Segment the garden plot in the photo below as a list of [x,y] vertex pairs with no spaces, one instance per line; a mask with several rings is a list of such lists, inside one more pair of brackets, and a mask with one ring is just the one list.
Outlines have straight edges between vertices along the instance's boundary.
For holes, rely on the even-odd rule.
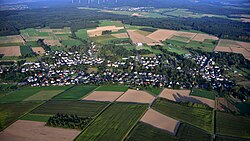
[[153,101],[154,97],[155,96],[153,96],[148,93],[144,91],[130,90],[129,90],[123,94],[117,101],[118,102],[126,102],[141,103],[151,103]]
[[166,41],[164,40],[168,39],[173,36],[173,34],[177,32],[178,31],[170,30],[158,29],[158,30],[147,36],[149,38],[159,42]]
[[152,109],[149,109],[141,119],[140,121],[141,121],[145,123],[149,124],[153,126],[167,131],[174,135],[176,135],[178,128],[180,124],[180,122],[174,119],[164,115]]
[[213,108],[214,108],[215,104],[214,100],[209,99],[201,97],[193,96],[191,96],[189,95],[191,91],[189,90],[178,90],[168,89],[164,89],[160,95],[159,96],[163,98],[165,98],[172,101],[179,102],[191,102],[195,103],[204,104],[209,106]]
[[112,102],[114,101],[124,93],[122,92],[106,91],[94,91],[94,92],[84,98],[83,99],[83,100],[98,101],[107,101]]
[[21,56],[21,54],[20,47],[18,46],[10,46],[6,47],[0,47],[0,54],[6,56]]
[[109,31],[116,32],[122,29],[124,29],[124,27],[109,26],[105,26],[101,27],[97,27],[96,29],[87,30],[88,36],[90,37],[101,36],[103,31]]
[[56,128],[45,126],[46,123],[44,122],[27,121],[21,120],[19,120],[17,121],[6,129],[4,131],[0,132],[0,135],[1,141],[29,141],[34,140],[53,141],[73,141],[81,132],[82,131],[69,129],[60,128]]

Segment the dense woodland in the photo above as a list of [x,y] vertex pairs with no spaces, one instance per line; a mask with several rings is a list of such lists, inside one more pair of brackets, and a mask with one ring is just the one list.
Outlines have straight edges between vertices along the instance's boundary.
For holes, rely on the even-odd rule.
[[36,27],[43,27],[48,26],[52,28],[70,27],[73,32],[79,29],[83,28],[96,27],[98,24],[98,20],[110,19],[111,20],[119,20],[126,24],[137,25],[151,26],[157,28],[162,28],[178,30],[197,30],[218,36],[222,38],[235,39],[239,40],[250,41],[250,32],[249,28],[250,24],[241,22],[218,18],[205,17],[201,18],[173,18],[175,17],[167,18],[144,18],[132,17],[124,15],[118,15],[110,13],[104,13],[92,10],[80,10],[73,7],[68,7],[66,8],[59,8],[38,9],[19,11],[4,11],[0,12],[0,24],[2,25],[0,28],[0,35],[6,35],[19,34],[18,30],[27,28]]

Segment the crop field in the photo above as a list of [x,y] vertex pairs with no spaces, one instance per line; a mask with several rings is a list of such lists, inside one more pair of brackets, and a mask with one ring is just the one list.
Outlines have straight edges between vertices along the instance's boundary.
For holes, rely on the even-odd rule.
[[134,44],[140,43],[149,44],[159,44],[161,43],[157,41],[143,35],[137,32],[135,31],[137,30],[128,30],[128,33],[131,39]]
[[102,102],[96,102],[78,101],[48,101],[31,112],[31,114],[51,115],[54,115],[58,113],[71,114],[75,114],[79,116],[86,117],[93,117],[95,116],[103,109],[108,105],[108,103]]
[[125,102],[140,103],[151,103],[153,101],[154,97],[148,93],[144,91],[139,91],[130,89],[127,91],[120,97],[115,101],[120,102]]
[[107,86],[109,85],[105,86],[106,85],[98,87],[95,91],[114,91],[121,92],[125,92],[129,89],[128,88],[127,86]]
[[33,46],[32,51],[40,55],[42,55],[46,52],[45,51],[42,47],[34,47]]
[[226,135],[239,137],[248,138],[249,140],[250,136],[250,127],[249,129],[250,122],[250,118],[241,116],[237,116],[229,113],[220,112],[216,112],[216,133],[222,135]]
[[212,136],[205,132],[200,129],[185,123],[181,124],[179,128],[176,136],[174,136],[165,131],[147,124],[141,122],[136,125],[136,126],[132,131],[128,137],[127,141],[185,141],[211,141]]
[[134,31],[142,35],[146,36],[150,34],[151,34],[151,32],[140,30],[138,30]]
[[209,132],[212,132],[213,130],[213,111],[211,110],[204,109],[200,108],[190,107],[182,105],[163,99],[157,99],[152,108],[159,112],[173,118],[190,124],[200,128]]
[[28,141],[41,139],[47,141],[51,140],[52,141],[56,140],[57,141],[71,141],[82,131],[62,128],[55,128],[47,126],[44,125],[47,123],[43,122],[39,122],[22,120],[18,120],[2,132],[0,132],[0,135],[1,141]]
[[120,33],[116,34],[113,34],[111,35],[117,38],[128,38],[128,34],[126,33]]
[[91,37],[101,36],[104,30],[105,31],[118,32],[120,30],[124,29],[124,27],[109,26],[103,26],[101,27],[96,27],[96,29],[93,29],[87,30],[88,36]]
[[49,90],[65,90],[71,87],[69,86],[62,86],[64,87],[56,86],[52,86],[48,87],[29,87],[21,88],[20,90],[16,90],[7,94],[6,95],[6,96],[0,98],[0,103],[9,102],[13,102],[22,101],[27,98],[33,95],[34,94],[39,93],[37,92],[44,90],[42,91]]
[[28,41],[27,44],[28,45],[32,47],[39,47],[39,46],[36,41]]
[[53,46],[61,46],[61,44],[59,40],[57,39],[45,39],[44,42],[46,45]]
[[93,101],[100,101],[109,102],[113,102],[119,97],[123,94],[123,92],[107,91],[95,91],[93,92],[87,96],[82,99],[82,100]]
[[190,52],[186,49],[186,43],[172,40],[166,40],[164,43],[164,44],[163,48],[168,50],[168,51],[176,53],[180,55],[185,54]]
[[109,35],[104,35],[100,36],[92,37],[89,39],[95,42],[104,44],[109,42],[115,39],[118,39],[112,35],[111,35],[107,34]]
[[22,46],[24,44],[21,42],[17,43],[13,43],[9,42],[11,43],[2,43],[1,42],[0,47],[4,47],[15,46]]
[[16,120],[21,116],[30,110],[34,108],[41,103],[37,102],[22,102],[20,103],[10,103],[0,104],[0,131],[7,127],[9,125]]
[[77,37],[83,40],[87,40],[88,38],[87,30],[85,29],[79,29],[81,30],[77,30],[77,32],[75,32],[76,37]]
[[53,98],[53,99],[58,100],[68,100],[79,99],[85,96],[92,91],[98,87],[96,86],[75,86],[67,90]]
[[150,93],[150,94],[155,95],[155,96],[160,94],[163,89],[161,88],[155,88],[151,87],[153,88],[149,87],[144,90]]
[[22,55],[24,56],[27,55],[32,54],[32,50],[27,46],[20,46],[20,50]]
[[82,44],[82,42],[78,40],[72,39],[68,40],[62,40],[62,43],[60,43],[64,46],[71,46],[69,47],[74,46],[78,46]]
[[9,46],[7,47],[0,47],[0,54],[3,54],[5,56],[21,56],[21,54],[20,47],[18,46]]
[[177,32],[173,30],[169,30],[159,29],[158,30],[147,36],[148,37],[154,40],[159,41],[166,41],[164,40],[168,39],[172,37],[174,33],[175,33]]
[[193,89],[191,93],[190,94],[191,96],[195,96],[207,98],[213,100],[215,100],[215,96],[217,95],[217,92],[213,91],[209,91],[201,89]]
[[98,21],[100,22],[99,26],[110,26],[123,27],[123,25],[121,21],[114,21],[104,20],[100,20],[102,21]]
[[203,42],[191,41],[186,45],[186,48],[192,48],[190,49],[200,50],[204,52],[212,52],[214,49],[216,45],[217,44],[212,43],[214,42],[212,41],[207,40]]
[[84,141],[89,141],[93,140],[97,141],[102,140],[121,140],[125,137],[127,133],[133,126],[138,120],[147,108],[147,105],[132,104],[122,103],[113,103],[110,107],[103,112],[78,138],[77,137],[77,141],[79,140]]
[[1,36],[0,39],[0,44],[16,43],[22,43],[23,41],[20,35],[14,35],[10,36]]
[[41,100],[49,100],[53,97],[64,91],[65,90],[44,90],[40,91],[37,93],[31,96],[24,100],[24,101],[28,101]]
[[175,35],[171,37],[170,40],[178,41],[181,42],[188,43],[190,40],[190,38],[181,36],[177,36]]
[[194,41],[203,42],[208,39],[209,40],[218,40],[218,37],[212,35],[197,33],[199,34],[195,34],[197,35],[192,39]]
[[217,135],[216,140],[214,141],[249,141],[249,139],[245,138],[233,137],[227,136]]
[[43,122],[47,122],[51,116],[47,115],[35,114],[27,114],[23,116],[19,119],[24,120],[34,121]]
[[162,54],[162,51],[158,49],[154,49],[151,47],[146,45],[144,46],[138,46],[137,45],[136,50],[147,50],[154,54]]

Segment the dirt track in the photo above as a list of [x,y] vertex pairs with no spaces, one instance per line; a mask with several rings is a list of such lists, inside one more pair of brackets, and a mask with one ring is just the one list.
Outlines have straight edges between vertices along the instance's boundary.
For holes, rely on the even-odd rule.
[[67,129],[61,128],[56,128],[45,126],[45,122],[37,122],[31,121],[19,120],[17,121],[11,125],[6,129],[4,131],[0,132],[0,137],[1,141],[73,141],[76,136],[82,132],[78,130]]
[[173,134],[174,135],[175,135],[178,129],[180,122],[174,119],[164,115],[152,109],[149,109],[145,114],[140,121],[144,122],[145,123],[149,124],[155,127],[159,128],[163,130],[165,130]]

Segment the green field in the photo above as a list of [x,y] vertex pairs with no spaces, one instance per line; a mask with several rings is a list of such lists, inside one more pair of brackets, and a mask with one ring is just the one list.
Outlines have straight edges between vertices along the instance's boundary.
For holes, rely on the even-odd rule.
[[47,122],[48,120],[51,116],[45,115],[31,114],[27,114],[25,115],[19,119],[24,120],[34,121],[43,122]]
[[216,133],[222,135],[234,136],[246,138],[250,138],[250,127],[249,129],[250,122],[250,118],[241,116],[236,116],[232,114],[228,113],[220,112],[216,112]]
[[45,103],[31,112],[33,114],[52,115],[54,115],[58,113],[69,114],[76,114],[76,115],[85,117],[85,116],[89,117],[90,115],[91,117],[95,116],[108,105],[108,103],[102,102],[96,102],[78,101],[49,101]]
[[37,41],[28,41],[27,44],[28,45],[32,47],[39,47],[39,44],[38,46]]
[[96,86],[75,86],[71,88],[58,95],[55,97],[53,98],[56,100],[66,100],[79,99],[83,97],[98,87]]
[[215,100],[215,95],[216,97],[217,93],[216,91],[209,91],[202,89],[193,89],[190,95],[195,96],[202,97],[210,99]]
[[95,37],[91,37],[90,40],[91,40],[98,43],[105,44],[106,44],[115,39],[117,39],[117,38],[109,34],[104,35]]
[[107,141],[110,140],[119,141],[123,139],[126,135],[127,133],[133,126],[145,111],[147,109],[147,105],[132,104],[122,103],[114,103],[106,110],[88,127],[77,139],[78,140],[85,141],[89,141],[96,140],[94,141],[103,140]]
[[232,137],[226,136],[217,135],[216,140],[214,141],[249,141],[249,139],[243,138]]
[[38,93],[40,91],[45,90],[43,91],[48,90],[65,90],[71,87],[72,86],[62,86],[64,87],[56,86],[52,86],[48,87],[25,87],[14,91],[9,93],[5,96],[0,98],[0,103],[7,102],[13,102],[22,101],[27,98],[33,95],[34,94]]
[[82,42],[78,40],[74,39],[69,39],[71,40],[62,40],[62,44],[63,46],[67,46],[71,47],[74,46],[78,46],[82,44]]
[[20,49],[21,53],[23,56],[32,54],[33,51],[27,46],[20,46]]
[[99,26],[110,26],[123,27],[123,24],[119,21],[114,21],[104,20],[100,20],[102,21],[98,21],[100,22]]
[[167,40],[163,43],[165,43],[163,47],[163,49],[167,49],[169,52],[173,52],[178,54],[180,55],[189,53],[190,52],[186,49],[185,45],[186,47],[186,43],[172,40]]
[[0,44],[0,47],[4,47],[13,46],[22,46],[24,44],[20,42],[16,42],[18,43],[6,43]]
[[43,90],[41,91],[40,91],[37,93],[31,96],[24,100],[25,101],[40,100],[49,100],[53,97],[59,94],[60,93],[61,93],[65,90]]
[[192,48],[190,49],[200,50],[204,52],[212,52],[214,49],[215,45],[212,41],[206,40],[204,42],[190,41],[186,46],[186,48]]
[[33,28],[26,28],[28,29],[20,30],[21,34],[22,34],[30,36],[48,36],[50,35],[46,32],[40,32]]
[[181,36],[175,36],[175,35],[171,37],[170,40],[172,40],[186,43],[190,40],[190,38]]
[[112,91],[125,92],[129,89],[128,88],[127,86],[110,86],[106,85],[108,86],[102,86],[98,87],[95,91]]
[[153,106],[153,108],[161,113],[173,118],[190,124],[205,130],[209,132],[212,132],[213,130],[213,111],[211,110],[204,109],[200,108],[190,107],[172,102],[162,98],[161,99],[157,99]]
[[205,132],[200,129],[190,125],[183,123],[185,124],[181,124],[179,128],[176,136],[174,136],[165,131],[147,124],[143,123],[139,122],[141,123],[138,123],[129,136],[127,140],[130,141],[211,141],[211,135]]
[[34,108],[41,103],[35,102],[23,102],[21,103],[12,103],[0,104],[0,131],[7,127],[8,126],[16,120],[21,116],[30,110]]
[[161,93],[162,89],[162,88],[146,87],[148,88],[145,88],[146,91],[154,95],[159,95]]
[[85,29],[80,29],[79,31],[78,29],[76,33],[75,31],[75,35],[79,38],[83,40],[87,40],[88,38],[87,30]]

